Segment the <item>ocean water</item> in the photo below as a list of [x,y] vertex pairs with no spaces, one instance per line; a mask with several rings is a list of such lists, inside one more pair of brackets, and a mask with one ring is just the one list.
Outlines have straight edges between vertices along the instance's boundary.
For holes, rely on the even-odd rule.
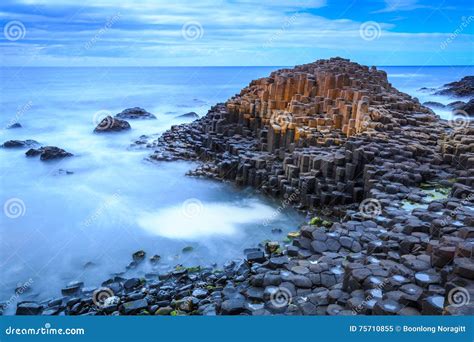
[[[421,103],[432,101],[441,103],[445,105],[458,100],[469,101],[465,98],[454,98],[446,96],[433,95],[431,90],[425,91],[420,88],[438,88],[444,84],[459,80],[465,76],[474,75],[474,66],[411,66],[407,67],[379,67],[383,70],[386,71],[390,82],[398,89],[413,96],[418,98]],[[447,120],[454,119],[452,111],[447,108],[446,109],[432,108],[434,112],[442,118]]]
[[[34,139],[42,145],[55,145],[73,153],[74,157],[48,163],[24,156],[25,149],[0,149],[0,204],[4,207],[0,217],[0,302],[9,301],[8,313],[14,312],[14,301],[29,299],[42,300],[60,295],[60,289],[70,281],[79,280],[90,286],[96,286],[115,273],[124,271],[134,251],[145,250],[148,256],[158,254],[162,258],[157,267],[146,262],[136,269],[126,271],[125,276],[143,276],[146,272],[162,270],[177,265],[210,265],[241,257],[243,248],[253,247],[265,239],[283,240],[287,232],[296,229],[306,218],[289,208],[281,210],[280,202],[263,197],[251,189],[238,188],[230,184],[188,177],[184,174],[197,165],[189,162],[149,162],[144,159],[152,151],[129,147],[142,134],[159,134],[174,124],[186,122],[176,116],[192,111],[204,116],[211,105],[224,101],[256,78],[268,75],[275,67],[192,67],[178,68],[0,68],[1,84],[0,141]],[[434,96],[418,90],[422,87],[435,87],[473,73],[473,67],[383,67],[396,87],[424,101],[449,103],[452,99]],[[157,115],[157,120],[130,120],[132,130],[115,134],[98,135],[92,132],[99,119],[107,113],[115,114],[126,108],[140,106]],[[27,281],[29,291],[15,296],[15,288]],[[19,129],[3,129],[17,120],[24,127]],[[282,233],[272,233],[273,228],[282,228]],[[194,249],[190,252],[182,252],[188,246]],[[440,112],[447,119],[450,113]]]

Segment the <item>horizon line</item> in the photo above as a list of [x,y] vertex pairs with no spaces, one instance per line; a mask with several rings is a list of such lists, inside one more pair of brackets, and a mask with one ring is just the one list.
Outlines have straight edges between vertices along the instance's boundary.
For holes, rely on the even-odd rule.
[[[108,66],[104,65],[88,66],[68,66],[54,65],[50,66],[44,65],[33,66],[11,65],[0,65],[0,68],[105,68],[151,68],[204,68],[231,68],[229,67],[240,68],[244,67],[247,68],[264,68],[268,67],[279,68],[283,68],[294,67],[300,65],[309,64],[311,63],[302,63],[304,64],[286,65],[214,65],[171,65],[151,65],[143,66],[139,65],[121,66]],[[453,64],[449,65],[373,65],[380,68],[381,67],[474,67],[474,64]],[[365,65],[368,66],[373,66],[371,65]]]

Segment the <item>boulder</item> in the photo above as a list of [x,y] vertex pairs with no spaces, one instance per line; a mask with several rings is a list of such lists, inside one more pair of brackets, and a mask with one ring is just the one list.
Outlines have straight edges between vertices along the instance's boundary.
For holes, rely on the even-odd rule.
[[156,116],[148,112],[144,109],[139,107],[134,107],[132,108],[128,108],[119,113],[115,115],[115,118],[124,119],[156,119]]
[[196,113],[194,112],[190,112],[180,115],[176,116],[175,118],[191,119],[195,120],[193,119],[198,119],[199,117],[200,116]]
[[39,143],[37,141],[28,139],[26,140],[11,140],[4,142],[1,146],[1,147],[8,148],[19,148],[35,146],[39,145]]
[[41,147],[37,149],[33,148],[30,149],[25,153],[27,157],[40,156],[40,160],[44,161],[56,159],[60,159],[73,156],[73,154],[66,151],[60,148],[53,146],[44,146],[46,147]]
[[33,302],[22,302],[17,305],[16,314],[17,315],[38,315],[42,312],[43,308],[42,306],[37,303]]
[[434,93],[437,95],[444,95],[462,97],[470,97],[474,96],[474,76],[464,76],[461,80],[445,84],[442,88],[444,88]]
[[101,120],[101,121],[96,127],[94,130],[95,133],[116,132],[118,132],[131,129],[130,125],[127,121],[116,118],[111,117],[113,116],[108,116]]

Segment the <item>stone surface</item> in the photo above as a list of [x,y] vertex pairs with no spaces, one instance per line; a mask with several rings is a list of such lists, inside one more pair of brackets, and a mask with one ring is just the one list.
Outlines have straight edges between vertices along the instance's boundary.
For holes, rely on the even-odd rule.
[[115,115],[115,118],[122,119],[156,119],[156,116],[148,112],[144,109],[139,107],[134,107],[132,108],[128,108],[119,113]]
[[41,147],[37,149],[33,148],[30,149],[24,154],[28,157],[40,156],[40,160],[45,161],[56,159],[60,159],[73,156],[73,154],[66,151],[60,148],[53,146],[44,146],[46,147]]

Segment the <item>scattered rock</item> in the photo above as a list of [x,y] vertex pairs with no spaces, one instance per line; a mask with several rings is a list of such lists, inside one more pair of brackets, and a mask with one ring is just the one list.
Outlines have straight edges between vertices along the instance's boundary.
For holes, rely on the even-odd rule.
[[27,157],[31,157],[39,155],[40,156],[40,160],[44,161],[56,159],[60,159],[73,156],[73,154],[66,151],[60,148],[53,146],[44,146],[46,147],[41,147],[37,149],[31,148],[33,149],[30,149],[25,153]]
[[198,119],[199,117],[199,115],[197,113],[193,112],[189,112],[181,115],[176,116],[176,118],[195,119]]
[[112,117],[113,116],[108,116],[101,120],[101,121],[96,127],[94,130],[95,133],[116,132],[132,129],[130,125],[127,121]]
[[440,109],[444,109],[446,106],[443,104],[438,102],[430,101],[426,101],[428,102],[424,102],[423,105],[431,108]]
[[18,122],[11,124],[7,126],[7,130],[8,129],[22,128],[22,125],[19,123]]
[[434,93],[437,95],[444,95],[462,97],[470,97],[474,96],[474,76],[464,76],[461,80],[445,84],[442,88],[444,88]]
[[115,115],[115,118],[124,119],[156,119],[156,116],[148,112],[144,109],[139,107],[134,107],[132,108],[128,108],[122,111],[122,112]]
[[19,140],[11,140],[4,142],[1,146],[1,147],[8,148],[18,148],[36,146],[40,144],[37,141],[33,140],[23,140],[25,141]]

